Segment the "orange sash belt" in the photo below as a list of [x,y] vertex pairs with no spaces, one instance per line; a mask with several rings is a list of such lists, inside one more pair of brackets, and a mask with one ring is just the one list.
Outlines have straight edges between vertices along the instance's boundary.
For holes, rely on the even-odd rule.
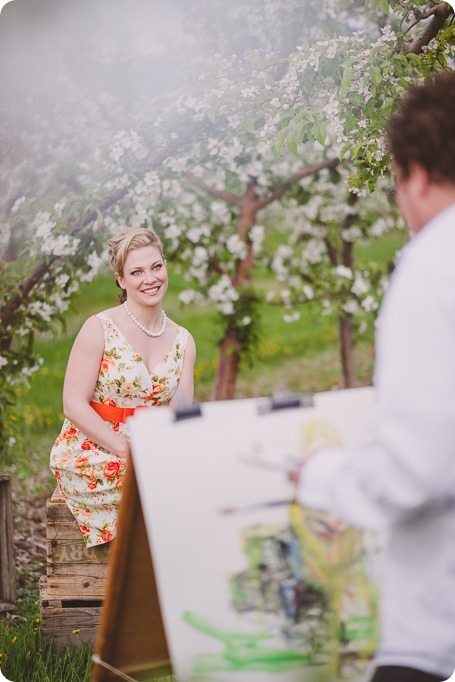
[[133,415],[139,409],[148,409],[143,404],[133,408],[125,408],[103,404],[98,402],[90,401],[90,405],[105,421],[120,422],[125,422],[128,417]]

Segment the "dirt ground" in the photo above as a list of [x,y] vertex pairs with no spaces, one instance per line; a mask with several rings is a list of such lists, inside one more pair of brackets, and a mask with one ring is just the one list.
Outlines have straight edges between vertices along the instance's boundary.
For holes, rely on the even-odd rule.
[[40,576],[45,573],[46,553],[46,501],[49,496],[49,492],[31,493],[16,490],[13,484],[13,513],[14,535],[14,546],[16,570],[16,583],[18,588],[37,589]]

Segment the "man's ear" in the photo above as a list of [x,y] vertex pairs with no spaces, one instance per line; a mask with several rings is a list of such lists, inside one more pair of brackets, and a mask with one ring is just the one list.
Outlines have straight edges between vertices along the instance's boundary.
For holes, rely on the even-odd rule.
[[411,180],[413,190],[416,196],[423,198],[427,196],[432,184],[427,169],[417,162],[411,162],[409,168],[410,169],[409,176]]

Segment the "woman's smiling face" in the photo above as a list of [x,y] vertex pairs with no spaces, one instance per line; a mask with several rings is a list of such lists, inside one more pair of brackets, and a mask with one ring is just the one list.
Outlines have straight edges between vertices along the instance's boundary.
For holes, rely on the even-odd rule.
[[153,246],[147,246],[130,251],[125,260],[123,276],[116,275],[120,286],[126,290],[128,301],[135,301],[140,304],[144,305],[161,303],[167,289],[168,283],[168,277],[166,265],[159,249]]

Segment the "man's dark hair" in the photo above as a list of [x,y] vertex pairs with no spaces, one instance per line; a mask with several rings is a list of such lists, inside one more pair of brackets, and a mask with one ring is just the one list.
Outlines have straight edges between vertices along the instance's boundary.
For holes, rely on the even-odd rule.
[[410,166],[414,161],[426,169],[431,180],[438,183],[455,183],[455,71],[448,72],[444,71],[437,74],[423,84],[411,87],[389,120],[387,137],[389,149],[394,159],[395,164],[405,179],[409,176]]

